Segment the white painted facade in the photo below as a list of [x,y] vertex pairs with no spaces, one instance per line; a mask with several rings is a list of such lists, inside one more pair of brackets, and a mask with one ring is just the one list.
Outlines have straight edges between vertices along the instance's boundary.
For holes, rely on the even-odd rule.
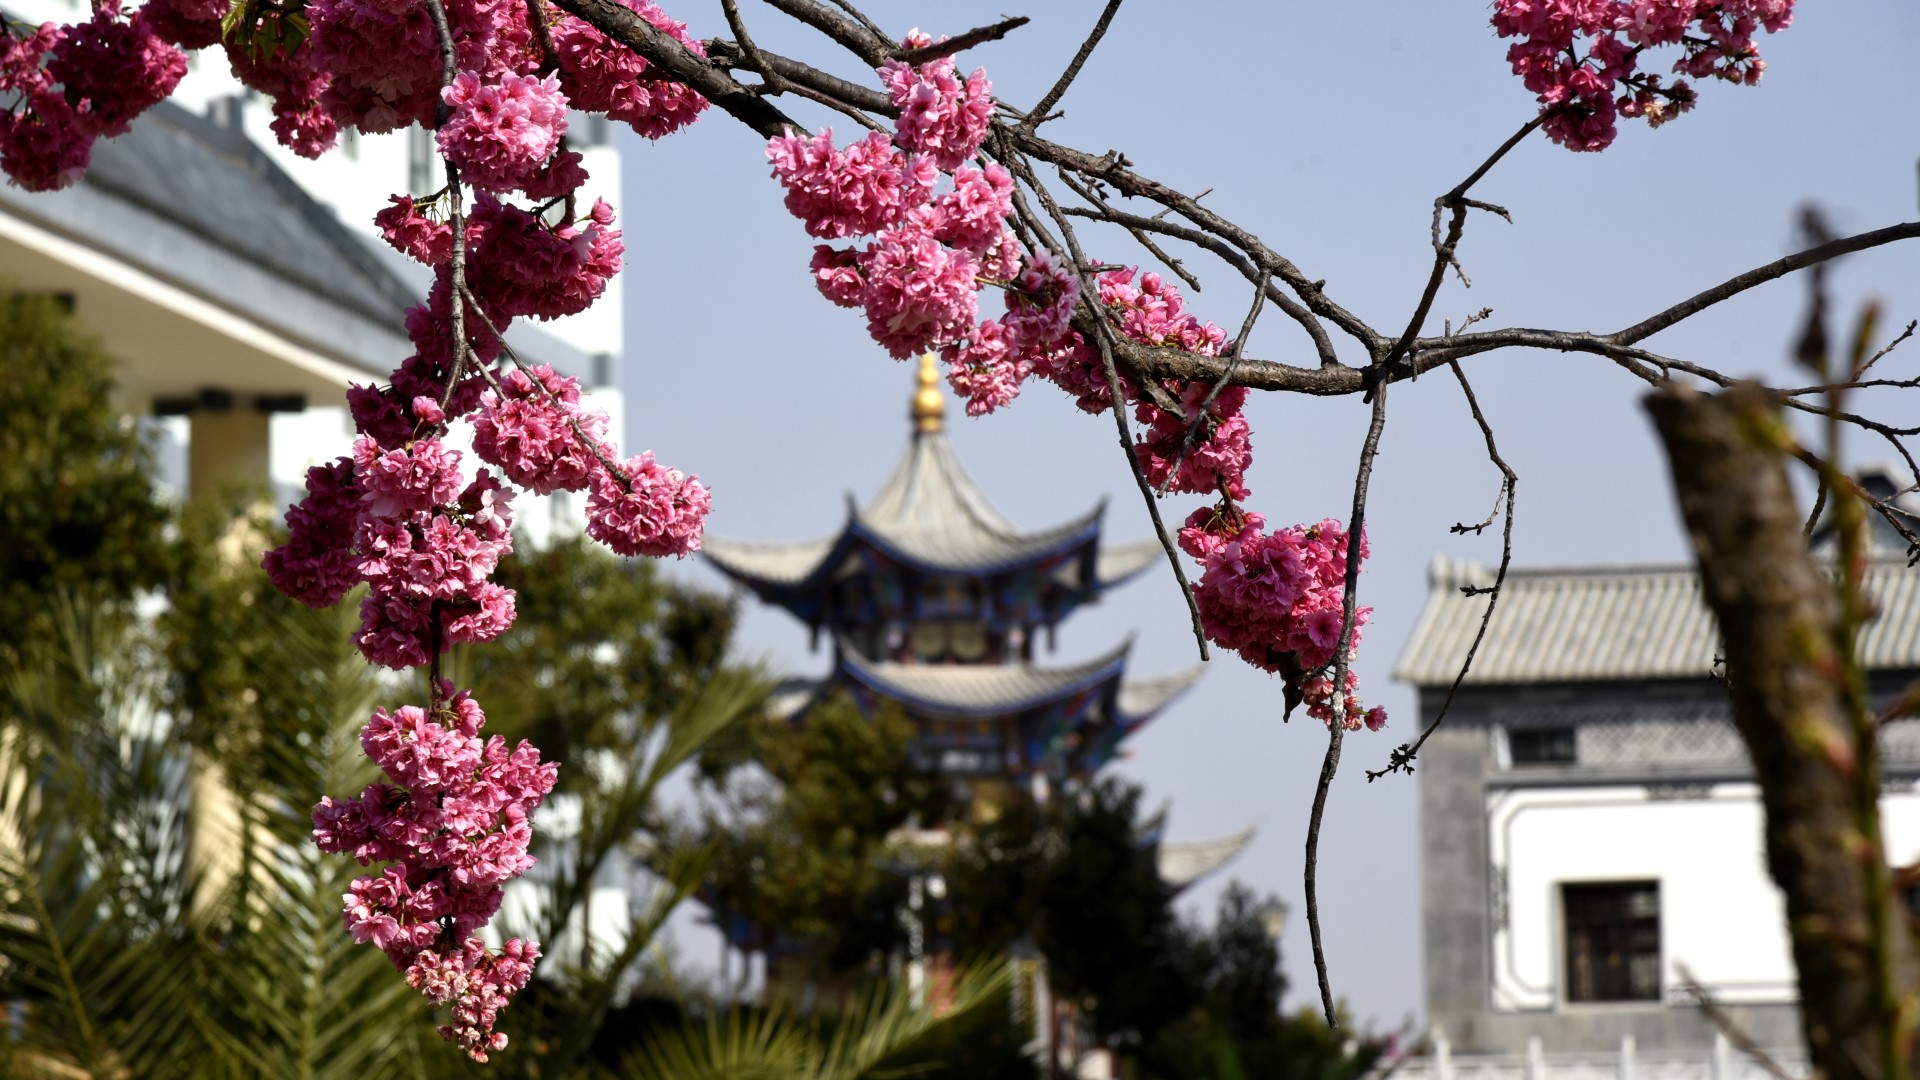
[[[312,198],[333,210],[340,221],[425,290],[428,274],[381,244],[371,219],[396,193],[429,194],[445,183],[431,135],[418,129],[368,136],[344,131],[337,149],[319,160],[306,160],[279,145],[269,127],[272,117],[267,99],[235,82],[218,47],[189,54],[189,71],[170,100],[239,128]],[[303,487],[305,471],[347,452],[354,434],[342,396],[349,381],[366,381],[366,375],[284,343],[255,341],[260,331],[244,326],[234,332],[242,350],[210,349],[213,359],[231,355],[231,363],[254,360],[240,353],[255,350],[272,355],[271,381],[307,391],[308,409],[271,416],[266,452],[272,489],[283,498]],[[592,405],[609,413],[609,436],[619,446],[624,408],[618,377],[624,337],[624,312],[618,277],[596,304],[582,314],[534,325],[589,361],[571,364]],[[581,152],[590,179],[582,190],[583,208],[603,197],[620,209],[621,161],[606,119],[575,114],[570,121],[569,147]],[[539,545],[583,527],[583,499],[575,494],[542,499],[525,493],[517,499],[518,523]],[[160,282],[162,315],[125,322],[145,335],[139,351],[165,350],[177,337],[159,324],[167,318],[243,322]],[[80,0],[15,0],[7,5],[9,17],[30,22],[74,22],[88,17],[90,5]],[[194,426],[182,417],[156,423],[171,458],[185,461]],[[208,366],[206,345],[181,338],[181,347],[196,354],[168,367],[197,369]],[[370,369],[392,368],[405,357],[401,354],[360,357]],[[130,411],[144,412],[142,386],[129,393]],[[183,492],[206,488],[174,475],[169,484]],[[199,375],[201,385],[232,385],[216,372]],[[521,342],[522,325],[508,335],[537,357],[540,346]],[[30,228],[24,223],[0,218],[0,228]],[[246,446],[239,455],[257,460],[262,449]],[[134,271],[109,266],[121,278]],[[281,378],[281,364],[298,374]],[[140,356],[142,370],[157,358]],[[130,296],[154,291],[128,288]],[[41,275],[14,275],[23,281]]]

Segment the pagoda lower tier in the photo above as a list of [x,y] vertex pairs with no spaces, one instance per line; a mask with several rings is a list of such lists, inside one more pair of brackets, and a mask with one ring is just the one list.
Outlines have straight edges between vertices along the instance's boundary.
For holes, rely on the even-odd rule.
[[975,784],[996,780],[1020,790],[1047,790],[1090,777],[1114,757],[1121,744],[1199,678],[1199,668],[1151,679],[1125,679],[1130,644],[1075,665],[1045,666],[1027,663],[996,665],[926,664],[870,661],[851,648],[837,648],[834,673],[819,689],[845,685],[861,708],[869,711],[884,701],[900,705],[917,731],[912,750],[918,765]]

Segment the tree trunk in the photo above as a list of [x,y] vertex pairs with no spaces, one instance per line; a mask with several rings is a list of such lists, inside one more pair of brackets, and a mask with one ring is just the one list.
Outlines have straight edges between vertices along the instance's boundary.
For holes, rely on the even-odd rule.
[[1903,912],[1871,866],[1885,854],[1869,849],[1867,838],[1878,834],[1875,797],[1860,798],[1861,768],[1878,773],[1860,754],[1834,647],[1842,615],[1832,579],[1811,557],[1784,467],[1785,430],[1770,391],[1743,383],[1714,396],[1681,387],[1655,392],[1646,402],[1668,454],[1677,498],[1699,565],[1704,594],[1722,633],[1735,722],[1750,753],[1763,800],[1769,870],[1784,894],[1800,992],[1803,1026],[1813,1066],[1830,1080],[1883,1080],[1904,1073],[1911,1049],[1902,1003],[1916,1001],[1920,978]]

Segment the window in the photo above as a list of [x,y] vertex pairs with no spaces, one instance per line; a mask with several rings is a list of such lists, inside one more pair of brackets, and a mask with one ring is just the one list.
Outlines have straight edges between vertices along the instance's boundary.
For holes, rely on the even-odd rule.
[[1573,764],[1577,760],[1575,728],[1569,726],[1510,729],[1506,732],[1510,763],[1515,766]]
[[1572,1003],[1659,1001],[1661,986],[1661,959],[1659,889],[1657,881],[1562,884],[1562,905],[1565,941],[1565,1000]]

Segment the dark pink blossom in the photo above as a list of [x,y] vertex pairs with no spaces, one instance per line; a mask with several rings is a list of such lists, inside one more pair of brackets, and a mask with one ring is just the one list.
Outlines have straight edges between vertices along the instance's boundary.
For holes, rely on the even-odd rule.
[[315,466],[307,474],[307,496],[289,508],[284,516],[290,534],[286,543],[265,553],[261,564],[278,590],[310,607],[323,608],[334,605],[360,580],[351,545],[362,500],[354,481],[354,467],[351,459],[344,457],[329,465]]
[[510,751],[501,737],[479,738],[485,717],[469,695],[441,681],[432,708],[377,709],[360,735],[363,748],[389,778],[348,799],[322,798],[313,811],[313,842],[323,851],[351,854],[364,864],[391,864],[355,880],[343,900],[344,924],[355,940],[375,944],[433,1005],[450,1009],[452,1022],[440,1032],[480,1061],[506,1045],[506,1035],[493,1031],[499,1010],[525,985],[540,954],[537,945],[515,939],[493,954],[473,934],[499,910],[503,884],[532,866],[530,817],[554,786],[558,769],[524,741]]
[[[656,140],[692,122],[708,106],[706,99],[682,83],[649,75],[650,65],[627,46],[607,39],[598,29],[570,14],[554,23],[551,35],[560,60],[559,83],[575,108],[591,112],[603,112],[611,119],[628,123],[642,136]],[[703,43],[687,34],[685,24],[675,21],[650,0],[618,0],[642,18],[697,55],[705,56]]]
[[557,490],[584,491],[600,464],[591,446],[584,445],[575,428],[597,444],[604,437],[608,421],[604,413],[580,408],[580,386],[574,377],[557,375],[549,365],[536,365],[530,372],[514,369],[500,377],[500,390],[485,392],[474,420],[474,450],[481,459],[497,466],[513,482],[543,495]]
[[411,195],[391,195],[389,205],[376,213],[374,219],[388,245],[426,265],[436,266],[447,261],[451,254],[452,229],[449,223],[432,219],[423,213]]
[[185,53],[158,37],[138,14],[128,21],[120,17],[120,0],[107,0],[96,5],[92,20],[72,26],[51,46],[47,72],[64,86],[64,97],[76,106],[72,121],[86,134],[102,137],[123,135],[136,117],[170,95],[188,68]]
[[475,73],[462,71],[441,93],[451,112],[435,136],[444,158],[459,168],[464,179],[478,188],[498,193],[509,193],[534,183],[559,147],[567,129],[567,100],[555,75],[540,77],[503,74],[496,83],[483,83]]
[[697,479],[658,464],[649,450],[620,464],[626,482],[602,469],[595,474],[587,508],[587,533],[621,555],[671,556],[682,557],[699,550],[705,519],[711,508],[711,494]]

